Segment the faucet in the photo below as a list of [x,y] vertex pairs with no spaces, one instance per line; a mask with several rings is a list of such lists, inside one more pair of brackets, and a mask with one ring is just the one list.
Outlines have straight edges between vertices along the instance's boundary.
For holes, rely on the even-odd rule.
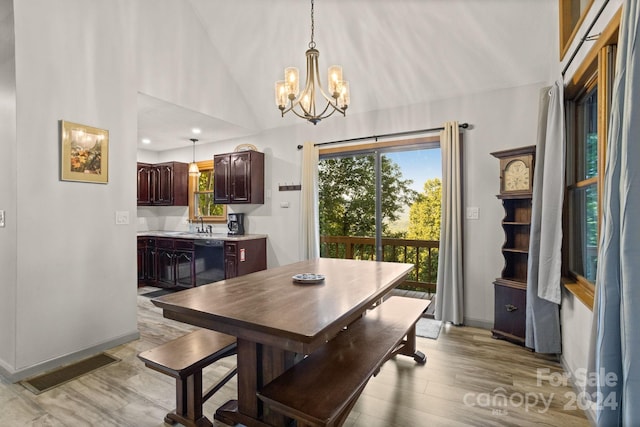
[[201,215],[199,218],[201,226],[201,227],[197,229],[197,232],[200,233],[204,233],[205,231],[204,225],[203,218]]

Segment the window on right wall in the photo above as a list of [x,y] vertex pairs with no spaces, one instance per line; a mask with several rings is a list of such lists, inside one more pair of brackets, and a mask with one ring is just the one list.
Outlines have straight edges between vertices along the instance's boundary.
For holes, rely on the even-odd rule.
[[559,0],[559,25],[560,47],[561,59],[564,57],[576,35],[577,31],[580,27],[593,3],[593,0]]
[[617,14],[590,52],[566,88],[567,161],[566,166],[566,192],[564,212],[563,272],[565,287],[592,309],[596,282],[597,264],[602,194],[607,134],[614,74],[617,37],[619,25],[619,14]]

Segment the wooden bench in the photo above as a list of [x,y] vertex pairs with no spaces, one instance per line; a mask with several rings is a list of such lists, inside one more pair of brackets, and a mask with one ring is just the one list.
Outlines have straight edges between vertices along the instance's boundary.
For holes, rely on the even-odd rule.
[[415,349],[415,324],[429,305],[429,301],[400,297],[392,297],[387,300],[357,320],[331,340],[263,388],[257,395],[270,409],[296,420],[298,427],[307,426],[340,426],[345,420],[370,378],[378,373],[381,366],[389,359],[397,354],[412,356],[420,364],[426,363],[426,356]]
[[195,331],[154,348],[140,353],[138,357],[150,368],[170,376],[176,379],[176,409],[166,415],[164,421],[169,424],[179,423],[189,427],[197,427],[212,426],[211,421],[203,415],[202,405],[208,399],[236,374],[238,368],[231,369],[226,375],[203,394],[202,389],[202,369],[223,358],[237,353],[237,346],[235,337],[204,329]]

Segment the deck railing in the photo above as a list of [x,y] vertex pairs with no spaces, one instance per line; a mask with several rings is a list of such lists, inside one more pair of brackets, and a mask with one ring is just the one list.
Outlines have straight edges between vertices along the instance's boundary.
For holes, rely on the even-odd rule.
[[[399,288],[435,293],[437,274],[439,246],[439,241],[387,238],[382,238],[383,252],[383,261],[414,263],[414,269],[407,279]],[[320,236],[320,257],[368,260],[376,260],[375,238],[369,237],[329,236]]]

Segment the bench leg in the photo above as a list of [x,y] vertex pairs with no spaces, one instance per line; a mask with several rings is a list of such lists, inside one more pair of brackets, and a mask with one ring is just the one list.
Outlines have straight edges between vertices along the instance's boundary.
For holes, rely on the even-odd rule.
[[427,359],[425,354],[417,350],[416,345],[416,325],[414,324],[409,330],[407,334],[406,339],[400,348],[395,354],[400,354],[412,357],[419,364],[425,364]]
[[168,424],[172,424],[179,423],[187,427],[212,427],[213,425],[209,419],[203,415],[202,374],[201,370],[183,379],[178,377],[176,380],[176,411],[166,415],[165,420]]

